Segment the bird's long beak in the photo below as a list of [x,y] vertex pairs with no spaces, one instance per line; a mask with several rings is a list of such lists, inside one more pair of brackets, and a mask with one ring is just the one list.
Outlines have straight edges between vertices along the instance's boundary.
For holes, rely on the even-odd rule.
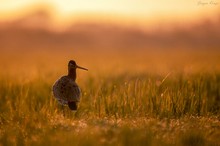
[[76,67],[80,69],[82,69],[88,71],[88,69],[81,67],[77,65]]

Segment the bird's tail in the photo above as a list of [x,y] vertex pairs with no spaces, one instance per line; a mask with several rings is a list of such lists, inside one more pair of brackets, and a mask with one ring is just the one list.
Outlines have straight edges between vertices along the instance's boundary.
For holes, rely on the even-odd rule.
[[77,102],[75,102],[71,101],[73,102],[68,102],[68,107],[72,110],[77,110]]

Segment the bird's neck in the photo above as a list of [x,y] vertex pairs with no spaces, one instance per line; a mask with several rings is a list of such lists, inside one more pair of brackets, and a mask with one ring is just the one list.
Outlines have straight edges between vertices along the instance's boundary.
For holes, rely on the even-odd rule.
[[75,81],[76,79],[76,69],[71,68],[69,69],[68,70],[68,76]]

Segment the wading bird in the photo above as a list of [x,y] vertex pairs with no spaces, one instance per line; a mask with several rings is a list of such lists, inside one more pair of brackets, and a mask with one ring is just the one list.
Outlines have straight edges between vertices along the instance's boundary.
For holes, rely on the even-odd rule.
[[68,75],[64,76],[63,76],[54,83],[53,88],[53,94],[54,96],[62,106],[64,105],[68,105],[68,107],[72,110],[77,110],[77,106],[79,101],[80,101],[80,96],[81,92],[79,87],[76,83],[75,81],[76,79],[76,71],[77,67],[79,69],[87,70],[88,72],[88,69],[78,66],[75,61],[71,60],[70,60],[68,64]]

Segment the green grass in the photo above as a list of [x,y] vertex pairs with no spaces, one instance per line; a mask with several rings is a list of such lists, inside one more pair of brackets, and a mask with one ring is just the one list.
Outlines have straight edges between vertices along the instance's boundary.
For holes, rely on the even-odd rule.
[[40,75],[35,78],[24,82],[15,79],[9,76],[1,76],[0,81],[0,145],[83,145],[127,145],[184,145],[182,146],[220,145],[220,73],[216,72],[197,72],[190,74],[172,72],[165,75],[159,75],[146,72],[136,74],[122,73],[114,75],[101,75],[93,76],[91,75],[82,80],[77,81],[82,89],[82,99],[79,108],[77,112],[72,112],[65,108],[65,117],[63,117],[61,107],[55,100],[52,95],[51,89],[53,82],[57,79],[56,75],[48,76],[44,76]]

